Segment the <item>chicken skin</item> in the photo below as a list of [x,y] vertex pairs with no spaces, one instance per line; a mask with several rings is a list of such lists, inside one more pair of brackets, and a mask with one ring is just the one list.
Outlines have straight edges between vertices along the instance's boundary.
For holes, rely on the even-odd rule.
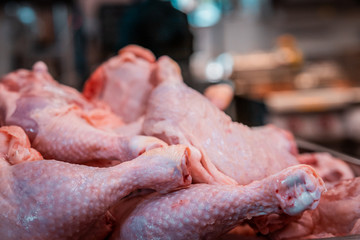
[[297,153],[296,145],[291,134],[272,126],[253,129],[239,123],[232,122],[230,118],[199,93],[185,85],[182,81],[178,65],[167,57],[161,57],[158,61],[154,76],[158,78],[159,85],[155,88],[150,96],[148,107],[144,121],[143,130],[146,135],[158,137],[169,144],[184,144],[193,150],[192,172],[195,182],[215,184],[247,184],[255,180],[259,180],[292,165],[298,164],[295,154]]
[[150,93],[154,87],[154,85],[151,81],[152,69],[153,71],[155,60],[155,56],[148,50],[135,45],[130,45],[120,50],[118,55],[110,59],[101,65],[90,77],[85,84],[83,93],[86,98],[90,100],[101,100],[107,103],[115,113],[123,119],[127,123],[133,122],[139,119],[145,112]]
[[154,149],[145,153],[133,160],[108,168],[97,168],[51,160],[42,160],[41,156],[35,150],[31,150],[27,144],[14,146],[21,153],[28,152],[41,157],[37,160],[30,158],[25,154],[20,154],[26,158],[14,164],[12,155],[8,156],[9,148],[14,148],[13,139],[9,141],[9,132],[14,131],[23,139],[25,134],[19,127],[2,127],[0,131],[1,150],[0,157],[0,233],[1,239],[89,239],[89,235],[96,239],[102,239],[112,230],[108,220],[112,218],[107,210],[124,197],[137,189],[153,189],[161,192],[165,192],[189,185],[191,181],[188,165],[189,150],[184,146],[172,146],[160,149]]
[[122,214],[117,228],[110,239],[166,239],[170,240],[191,239],[215,239],[235,226],[245,220],[249,221],[256,216],[262,216],[273,213],[283,213],[291,216],[300,214],[307,209],[314,209],[317,205],[321,195],[325,188],[322,180],[311,167],[304,165],[297,165],[284,170],[260,181],[256,181],[245,186],[221,185],[193,184],[189,188],[163,195],[152,194],[137,203],[135,209],[130,212],[128,216]]
[[[22,127],[26,132],[33,146],[46,158],[53,158],[58,160],[76,163],[83,163],[88,161],[100,159],[125,161],[130,160],[147,150],[158,147],[167,146],[161,140],[151,137],[136,135],[127,129],[121,119],[111,112],[105,104],[97,102],[91,102],[87,100],[76,90],[58,83],[50,76],[44,63],[38,62],[34,66],[32,71],[22,69],[9,74],[3,77],[0,84],[0,125],[16,125]],[[121,129],[125,130],[123,135]]]
[[360,177],[344,180],[333,186],[325,193],[323,195],[318,206],[315,210],[305,212],[300,219],[291,222],[283,229],[271,234],[271,239],[310,239],[315,238],[347,236],[348,235],[360,234]]

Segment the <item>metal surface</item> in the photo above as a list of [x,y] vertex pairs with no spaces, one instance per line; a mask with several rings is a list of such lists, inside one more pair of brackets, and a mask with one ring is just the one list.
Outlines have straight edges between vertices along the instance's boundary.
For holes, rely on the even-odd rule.
[[356,176],[360,176],[360,159],[353,157],[348,155],[328,148],[308,141],[297,138],[295,139],[296,143],[299,149],[305,150],[307,152],[311,151],[312,152],[326,152],[330,154],[335,157],[340,159],[347,163],[351,168]]
[[340,152],[330,149],[314,143],[304,140],[296,138],[296,140],[295,140],[299,148],[316,152],[327,152],[334,156],[335,157],[345,161],[345,162],[359,166],[360,166],[360,159],[358,159],[356,158]]

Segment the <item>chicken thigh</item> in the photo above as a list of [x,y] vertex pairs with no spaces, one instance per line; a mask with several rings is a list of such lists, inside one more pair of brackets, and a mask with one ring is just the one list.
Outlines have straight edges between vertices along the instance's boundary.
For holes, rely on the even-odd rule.
[[[134,158],[143,152],[156,147],[167,146],[164,142],[152,137],[133,135],[129,130],[124,128],[124,123],[103,104],[98,102],[89,102],[76,90],[58,83],[50,76],[44,63],[38,62],[34,66],[32,71],[24,70],[19,70],[2,77],[0,87],[0,125],[17,125],[23,128],[31,140],[32,146],[42,153],[45,158],[53,158],[58,160],[79,163],[102,159],[126,161]],[[124,129],[123,135],[119,129]]]
[[146,135],[158,137],[169,144],[184,144],[193,149],[194,157],[197,161],[192,161],[193,177],[196,182],[230,184],[246,184],[278,172],[287,167],[298,164],[296,157],[297,150],[292,135],[273,126],[269,126],[253,129],[241,124],[233,122],[225,113],[221,111],[203,96],[183,83],[178,66],[168,57],[160,57],[154,75],[158,80],[159,85],[155,88],[150,96],[149,102],[145,118],[143,131]]
[[245,186],[219,185],[195,184],[186,189],[181,190],[164,195],[152,195],[142,200],[137,202],[133,211],[128,212],[128,216],[121,214],[118,226],[110,239],[169,239],[173,240],[188,239],[216,239],[220,235],[226,232],[244,220],[249,220],[256,216],[261,216],[273,213],[284,213],[291,216],[299,214],[308,209],[314,209],[317,205],[324,188],[324,183],[312,168],[306,165],[297,165],[286,169],[278,173]]
[[91,100],[98,100],[100,99],[108,104],[114,112],[118,115],[127,123],[135,121],[145,113],[147,102],[151,91],[154,87],[150,80],[155,60],[155,56],[148,50],[135,45],[130,45],[120,50],[118,55],[110,59],[101,65],[91,76],[86,82],[83,93],[85,97]]

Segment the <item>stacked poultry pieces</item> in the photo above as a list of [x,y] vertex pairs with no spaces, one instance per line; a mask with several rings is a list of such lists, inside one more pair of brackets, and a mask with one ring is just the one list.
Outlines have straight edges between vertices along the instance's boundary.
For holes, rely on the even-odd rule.
[[[190,184],[191,180],[188,170],[188,154],[185,146],[170,146],[160,150],[154,149],[149,151],[131,161],[111,167],[101,168],[91,167],[54,160],[44,160],[38,152],[30,147],[29,141],[24,141],[24,132],[17,126],[1,127],[2,150],[0,162],[1,166],[0,172],[1,180],[0,188],[1,192],[0,204],[1,208],[0,219],[0,233],[1,239],[87,239],[91,238],[102,239],[106,237],[111,230],[112,215],[107,211],[120,200],[137,189],[149,188],[165,192]],[[11,146],[16,146],[17,152],[13,153]],[[18,158],[22,159],[23,163],[18,163]]]
[[[1,143],[0,154],[0,233],[1,239],[214,239],[235,227],[248,222],[255,230],[274,238],[282,239],[315,236],[332,236],[360,233],[360,212],[349,210],[359,206],[360,188],[351,171],[339,160],[323,154],[299,155],[292,134],[272,126],[252,128],[234,122],[207,99],[184,84],[178,67],[168,56],[156,60],[150,51],[136,46],[128,46],[120,51],[118,55],[101,65],[88,80],[82,94],[71,88],[58,83],[50,76],[44,63],[37,62],[31,70],[19,70],[2,77],[0,85],[0,138]],[[326,217],[347,212],[350,216],[340,220]],[[328,183],[340,182],[327,192],[323,179]],[[326,211],[331,205],[338,206],[331,214]],[[346,204],[352,207],[344,210],[338,204]]]
[[58,83],[50,76],[44,63],[38,62],[33,67],[32,71],[22,69],[9,74],[2,78],[0,89],[1,122],[5,125],[16,125],[22,127],[26,132],[34,147],[47,158],[54,158],[58,160],[76,163],[81,163],[94,160],[105,159],[124,161],[132,159],[148,149],[166,145],[165,143],[153,137],[140,136],[136,129],[132,132],[125,128],[122,119],[117,116],[105,105],[95,101],[91,102],[87,100],[76,90]]

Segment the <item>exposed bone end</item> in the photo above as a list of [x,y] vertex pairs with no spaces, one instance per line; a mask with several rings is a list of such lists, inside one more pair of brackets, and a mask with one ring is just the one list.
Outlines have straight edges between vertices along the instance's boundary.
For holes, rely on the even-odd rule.
[[285,173],[285,176],[281,177],[278,181],[279,185],[276,191],[276,196],[279,200],[280,206],[286,214],[293,216],[299,214],[304,211],[310,209],[315,209],[319,202],[321,195],[326,189],[324,182],[321,178],[312,167],[305,165],[298,165],[289,168]]

